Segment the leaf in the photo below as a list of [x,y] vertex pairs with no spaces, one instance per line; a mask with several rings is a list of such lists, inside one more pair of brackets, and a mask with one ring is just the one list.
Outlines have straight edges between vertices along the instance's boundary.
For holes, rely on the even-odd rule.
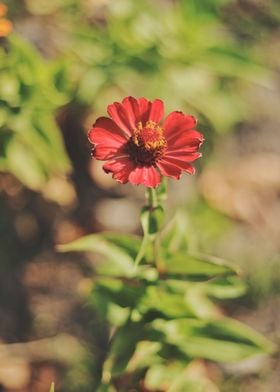
[[103,383],[98,387],[97,392],[117,392],[115,388],[112,385]]
[[236,362],[251,356],[273,352],[273,345],[262,336],[248,327],[234,320],[223,318],[224,319],[211,321],[178,319],[179,320],[169,321],[158,320],[152,323],[154,328],[158,331],[163,332],[167,343],[176,345],[184,353],[193,357],[204,358],[220,362]]
[[166,285],[160,285],[156,286],[150,285],[152,286],[147,287],[145,293],[142,297],[137,307],[140,312],[144,314],[150,312],[157,312],[155,316],[160,317],[157,313],[159,312],[163,316],[171,319],[175,318],[188,317],[193,317],[195,314],[192,309],[185,300],[181,294],[173,293],[168,289]]
[[142,323],[129,321],[126,325],[118,329],[113,339],[112,347],[109,356],[107,364],[105,366],[108,371],[110,368],[110,373],[114,376],[124,373],[131,358],[135,351],[138,341],[145,339],[145,328]]
[[32,189],[39,190],[46,181],[46,176],[41,163],[34,154],[34,149],[23,145],[20,141],[16,139],[12,139],[8,144],[6,148],[7,160],[7,166],[10,171],[21,181]]
[[99,273],[111,275],[120,275],[130,277],[135,275],[136,271],[132,258],[125,250],[120,247],[109,241],[110,237],[109,235],[106,241],[106,235],[104,236],[97,234],[92,234],[78,239],[68,244],[58,245],[58,250],[62,252],[76,251],[91,252],[97,253],[102,255],[106,257],[106,260],[96,266],[96,268]]
[[108,303],[107,307],[111,303],[117,304],[118,306],[125,307],[135,308],[137,303],[145,291],[145,287],[136,280],[132,279],[121,279],[110,277],[97,278],[95,284],[94,289],[91,295],[94,302],[97,302],[100,298],[103,308],[106,301]]
[[247,290],[246,284],[239,278],[235,276],[230,276],[228,277],[216,279],[204,285],[204,291],[208,296],[213,297],[219,299],[229,299],[236,298],[242,296],[246,294]]
[[162,343],[158,341],[153,342],[151,341],[141,341],[136,345],[136,349],[127,366],[127,372],[134,372],[140,368],[146,368],[156,363],[160,360],[158,353],[162,347]]
[[149,367],[145,377],[145,387],[151,390],[163,390],[169,392],[209,392],[218,392],[218,390],[211,381],[206,378],[203,374],[205,370],[201,370],[194,362],[187,366],[183,363],[178,361],[170,361],[167,363],[159,363]]
[[146,374],[145,379],[145,386],[150,390],[158,390],[158,389],[167,391],[170,387],[176,378],[177,379],[184,371],[184,364],[180,362],[169,362],[169,364],[167,365],[160,363],[154,365],[149,368]]
[[182,278],[203,280],[215,277],[220,275],[225,276],[235,274],[236,272],[229,264],[222,260],[208,256],[201,255],[197,256],[190,254],[186,252],[178,252],[170,256],[168,254],[161,260],[162,266],[162,275],[172,276],[173,275]]
[[111,243],[115,244],[117,246],[122,249],[131,256],[134,260],[136,256],[141,245],[141,238],[137,236],[119,233],[113,233],[107,232],[109,233],[102,233],[102,237]]
[[183,210],[178,210],[173,218],[162,231],[161,239],[161,243],[163,247],[171,253],[176,252],[180,250],[182,251],[188,249],[188,241],[187,237],[188,227],[188,218],[186,214]]

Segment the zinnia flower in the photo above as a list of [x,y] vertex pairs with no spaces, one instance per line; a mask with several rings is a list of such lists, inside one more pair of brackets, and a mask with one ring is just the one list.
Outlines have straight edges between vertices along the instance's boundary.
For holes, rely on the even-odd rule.
[[12,24],[9,20],[5,19],[5,16],[7,12],[7,8],[5,4],[0,3],[0,37],[5,37],[11,32],[12,28]]
[[6,37],[12,30],[12,24],[9,20],[0,18],[0,37]]
[[157,99],[151,102],[144,98],[136,99],[132,97],[127,97],[120,103],[116,102],[108,106],[108,113],[111,118],[103,117],[98,118],[89,133],[89,141],[93,144],[92,157],[98,160],[109,161],[103,165],[104,172],[112,174],[113,178],[123,184],[129,182],[135,185],[143,184],[147,187],[157,187],[161,181],[161,175],[179,179],[183,171],[193,175],[195,170],[191,163],[202,155],[198,150],[204,139],[200,132],[195,130],[196,120],[193,116],[177,111],[170,113],[162,123],[164,108],[163,102]]

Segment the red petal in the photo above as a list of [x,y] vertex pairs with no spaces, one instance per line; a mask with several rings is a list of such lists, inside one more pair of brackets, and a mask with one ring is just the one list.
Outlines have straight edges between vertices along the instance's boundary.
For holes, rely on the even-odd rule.
[[127,141],[127,139],[121,129],[117,127],[115,123],[111,119],[104,117],[102,117],[97,119],[97,120],[90,131],[88,137],[90,142],[95,145],[93,152],[93,156],[97,159],[103,160],[112,158],[115,155],[123,154],[123,148]]
[[142,122],[143,125],[145,125],[147,121],[151,120],[152,121],[158,123],[160,122],[164,114],[164,105],[161,100],[157,99],[152,102],[149,101],[145,98],[141,98],[137,99],[130,96],[123,99],[122,104],[127,113],[130,123],[133,129],[137,127],[137,123]]
[[154,121],[152,122],[158,123],[162,120],[164,113],[164,105],[162,101],[158,99],[157,99],[152,102],[150,111],[149,116],[149,120]]
[[132,129],[135,129],[137,125],[138,122],[140,121],[141,113],[138,101],[133,97],[130,96],[123,99],[122,104],[127,113],[128,119],[129,117],[129,122]]
[[120,148],[116,148],[116,147],[101,145],[102,144],[98,145],[92,150],[92,156],[94,159],[101,160],[107,160],[109,159],[121,157],[125,155],[126,154],[125,150],[122,145]]
[[122,184],[124,184],[128,182],[128,178],[131,172],[135,167],[135,163],[127,156],[112,160],[103,165],[103,170],[107,173],[112,173],[112,177]]
[[182,170],[177,166],[169,162],[162,159],[163,160],[161,160],[157,162],[157,166],[159,169],[162,175],[167,176],[174,178],[178,180],[180,178]]
[[149,120],[149,116],[151,108],[152,103],[145,98],[143,97],[137,100],[139,108],[139,115],[138,122],[141,121],[143,125],[144,124]]
[[133,113],[127,110],[121,103],[116,102],[110,105],[109,105],[107,109],[108,113],[116,124],[120,128],[125,132],[127,136],[131,136],[132,132],[132,131],[135,127],[135,123],[132,123],[132,119]]
[[159,123],[163,117],[164,111],[164,105],[161,100],[157,99],[152,102],[149,101],[145,98],[141,98],[137,99],[130,96],[125,98],[121,103],[116,102],[108,106],[108,112],[111,117],[115,122],[127,135],[131,135],[131,132],[136,128],[138,123],[141,122],[144,126],[148,120],[153,121]]
[[197,122],[195,118],[196,117],[194,117],[190,115],[185,115],[181,112],[171,112],[167,117],[163,125],[164,133],[164,135],[169,142],[169,139],[175,136],[175,135],[178,136],[178,134],[186,132],[187,130],[191,130],[195,127]]
[[204,139],[203,135],[199,132],[195,130],[187,130],[183,128],[182,128],[171,134],[169,135],[168,142],[170,149],[184,148],[188,147],[192,148],[196,148],[198,149],[202,143]]
[[186,129],[182,127],[169,133],[168,140],[169,145],[172,146],[184,147],[189,145],[190,147],[197,146],[199,147],[202,143],[204,139],[204,138],[201,133],[193,129]]
[[110,118],[103,117],[98,118],[93,126],[89,132],[88,136],[90,143],[96,144],[101,142],[105,144],[118,143],[119,145],[125,143],[127,140],[127,138],[123,132]]
[[132,184],[136,185],[140,185],[140,184],[144,185],[148,187],[152,187],[154,188],[158,186],[161,180],[160,175],[156,169],[152,166],[148,167],[145,166],[141,167],[137,166],[130,174],[128,179]]
[[166,152],[164,156],[166,158],[173,158],[188,162],[191,162],[201,157],[202,154],[199,152],[187,152],[180,150],[182,151],[178,151]]
[[188,162],[187,161],[171,157],[164,157],[160,162],[172,164],[176,166],[180,169],[190,174],[194,174],[195,172],[195,168]]

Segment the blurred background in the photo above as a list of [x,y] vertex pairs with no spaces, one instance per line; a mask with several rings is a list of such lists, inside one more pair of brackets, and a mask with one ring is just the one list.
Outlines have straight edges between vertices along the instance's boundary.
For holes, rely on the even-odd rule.
[[[91,391],[96,370],[96,357],[102,356],[103,336],[92,310],[86,303],[91,284],[94,260],[88,255],[58,254],[55,245],[66,243],[88,233],[110,230],[140,233],[139,208],[144,204],[144,188],[120,185],[102,172],[100,163],[91,160],[87,132],[96,117],[106,114],[107,104],[129,96],[164,99],[167,111],[180,110],[195,115],[199,121],[199,129],[205,136],[202,159],[196,163],[197,173],[196,177],[184,176],[180,182],[171,181],[167,206],[169,218],[178,207],[185,214],[190,247],[231,260],[239,266],[249,288],[241,299],[221,304],[221,311],[246,323],[277,343],[280,336],[279,292],[280,274],[278,265],[280,245],[280,110],[280,3],[276,0],[118,0],[7,0],[0,3],[0,344],[0,392],[46,392],[54,380],[59,391]],[[220,366],[208,365],[208,370],[222,391],[270,392],[278,390],[280,381],[280,359],[276,356],[248,361],[242,365]]]

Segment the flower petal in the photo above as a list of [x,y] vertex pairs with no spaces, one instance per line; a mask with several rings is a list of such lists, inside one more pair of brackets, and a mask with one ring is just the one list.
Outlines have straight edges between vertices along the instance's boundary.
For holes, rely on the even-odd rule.
[[168,142],[169,150],[184,149],[189,147],[192,151],[192,149],[198,149],[204,140],[204,139],[203,135],[199,132],[195,130],[186,130],[182,128],[176,132],[175,131],[173,135],[171,134],[169,135]]
[[107,109],[108,113],[113,120],[117,125],[120,128],[124,131],[126,135],[130,137],[132,133],[132,131],[135,127],[135,125],[132,121],[132,117],[133,113],[127,110],[121,103],[115,102],[113,104],[109,105]]
[[191,130],[195,128],[197,122],[194,116],[188,115],[186,115],[181,112],[176,111],[171,113],[170,113],[165,120],[163,126],[164,131],[164,135],[166,138],[168,142],[170,138],[178,137],[178,134],[183,133],[189,130]]
[[199,152],[187,152],[180,150],[182,151],[175,151],[164,154],[165,158],[173,158],[188,162],[191,162],[201,157],[203,155]]
[[152,103],[145,98],[143,97],[137,100],[139,108],[139,115],[138,122],[141,121],[143,125],[144,124],[149,120],[149,116],[151,108]]
[[114,147],[110,146],[100,145],[96,145],[92,150],[92,158],[99,160],[107,160],[109,159],[123,157],[126,153],[124,146],[122,146],[119,148]]
[[96,144],[100,142],[104,144],[111,143],[111,142],[121,144],[125,143],[128,139],[123,132],[111,119],[105,117],[101,117],[96,120],[93,126],[90,130],[88,136],[89,141],[93,144]]
[[136,128],[138,123],[141,122],[144,126],[148,120],[158,123],[160,122],[163,116],[164,112],[164,105],[161,100],[157,99],[152,102],[149,101],[145,98],[141,98],[137,99],[130,96],[123,99],[122,103],[116,102],[108,106],[108,113],[115,123],[129,136],[131,136],[132,131]]
[[147,186],[145,187],[150,187],[154,188],[158,186],[161,180],[160,174],[158,172],[153,166],[149,166],[149,167],[145,166],[139,167],[141,166],[137,166],[130,174],[128,179],[132,184],[137,185],[141,184]]
[[148,120],[158,123],[160,122],[164,114],[164,104],[161,100],[157,99],[152,102],[149,101],[145,98],[141,98],[137,99],[130,96],[125,98],[122,102],[122,104],[127,113],[132,129],[136,128],[138,123],[141,122],[144,126]]
[[103,160],[112,158],[115,155],[119,155],[124,152],[124,147],[127,141],[127,139],[122,131],[111,119],[104,117],[99,117],[89,132],[88,136],[89,140],[94,146],[92,153],[92,156],[97,159]]
[[128,182],[128,178],[133,169],[135,169],[135,163],[131,160],[129,156],[125,156],[125,157],[118,158],[110,161],[103,165],[103,170],[107,173],[112,173],[112,177],[122,184],[124,184]]
[[150,120],[158,124],[162,119],[164,114],[164,104],[161,100],[157,99],[152,102],[149,115],[149,120]]
[[158,162],[157,166],[160,163],[166,163],[171,164],[176,166],[183,171],[185,171],[191,175],[195,173],[195,169],[190,163],[185,160],[175,158],[171,157],[166,157],[165,155],[164,159],[162,159]]
[[157,166],[159,169],[162,175],[174,178],[178,180],[180,178],[182,171],[179,167],[163,159],[157,162]]

